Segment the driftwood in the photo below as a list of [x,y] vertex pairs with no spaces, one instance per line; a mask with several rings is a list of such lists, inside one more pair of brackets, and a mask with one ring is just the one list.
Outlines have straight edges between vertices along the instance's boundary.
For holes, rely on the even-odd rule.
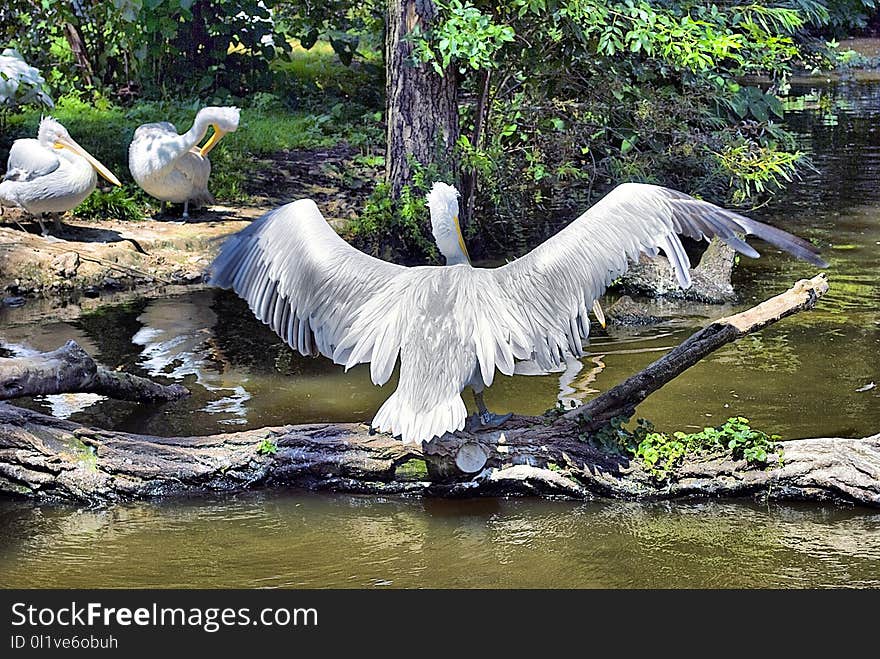
[[53,351],[24,357],[0,358],[0,400],[31,396],[65,393],[94,393],[122,400],[152,403],[165,402],[179,399],[189,395],[189,391],[180,384],[163,385],[132,374],[110,371],[99,365],[74,341],[68,341],[65,345]]
[[449,496],[532,494],[571,497],[667,498],[705,496],[757,496],[773,499],[835,500],[880,506],[880,435],[862,439],[821,438],[784,442],[783,461],[772,459],[768,468],[755,468],[726,454],[691,456],[662,483],[634,461],[583,439],[585,429],[607,418],[630,412],[634,404],[719,346],[799,310],[811,308],[828,287],[823,277],[798,283],[792,290],[744,313],[715,322],[640,373],[576,411],[555,418],[515,416],[504,428],[486,432],[449,434],[418,449],[358,424],[318,424],[267,428],[205,437],[163,438],[93,429],[0,403],[0,491],[38,498],[81,501],[91,503],[146,497],[235,491],[258,487],[295,487],[377,493],[412,493]]
[[596,430],[616,416],[631,417],[635,412],[635,407],[649,395],[722,346],[765,327],[797,312],[813,308],[818,300],[829,289],[825,275],[818,275],[810,280],[800,280],[789,290],[736,315],[719,319],[697,332],[671,351],[641,371],[581,407],[566,414],[569,419],[583,418],[587,420],[585,430]]

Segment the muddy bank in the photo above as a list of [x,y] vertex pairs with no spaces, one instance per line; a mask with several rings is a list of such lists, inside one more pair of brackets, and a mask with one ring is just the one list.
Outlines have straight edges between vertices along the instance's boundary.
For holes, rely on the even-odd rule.
[[[89,221],[68,217],[58,238],[41,236],[36,224],[10,211],[4,214],[0,228],[0,283],[4,306],[15,306],[40,298],[59,304],[82,298],[97,298],[105,295],[149,287],[198,284],[202,282],[205,270],[225,238],[243,228],[264,210],[250,207],[234,208],[215,207],[184,223],[168,220],[146,220],[134,222],[107,221]],[[15,224],[17,219],[26,231]]]

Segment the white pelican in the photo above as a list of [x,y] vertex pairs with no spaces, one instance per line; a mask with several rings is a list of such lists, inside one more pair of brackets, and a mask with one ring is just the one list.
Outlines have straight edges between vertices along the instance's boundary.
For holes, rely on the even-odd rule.
[[642,251],[654,256],[661,248],[674,266],[682,288],[690,285],[689,261],[677,233],[701,240],[717,236],[747,256],[758,257],[758,253],[735,234],[752,234],[816,265],[825,267],[814,246],[795,236],[679,192],[654,185],[629,183],[620,185],[564,229],[522,257],[495,269],[472,268],[459,226],[457,192],[450,185],[435,183],[428,197],[433,234],[447,266],[404,267],[373,258],[350,246],[327,224],[312,199],[297,200],[265,215],[226,242],[210,270],[213,284],[233,289],[248,302],[255,315],[304,356],[322,354],[347,368],[369,361],[373,383],[386,384],[399,357],[401,373],[397,389],[382,405],[371,424],[379,430],[401,436],[406,444],[424,441],[464,428],[467,412],[460,393],[469,385],[475,392],[482,422],[492,426],[504,418],[488,412],[482,400],[481,391],[492,384],[496,368],[505,375],[513,374],[515,360],[533,360],[546,372],[561,366],[567,353],[583,356],[582,342],[589,334],[588,308]]
[[[211,163],[207,156],[225,134],[238,130],[240,110],[234,107],[206,107],[199,111],[190,130],[180,136],[172,124],[167,122],[144,124],[137,128],[129,149],[129,169],[136,183],[149,194],[164,203],[184,204],[183,219],[189,218],[188,208],[191,203],[197,206],[215,203],[207,187],[211,169]],[[213,127],[214,133],[202,147],[197,146],[205,136],[209,127]]]
[[43,235],[47,235],[47,230],[42,218],[43,214],[53,214],[56,228],[60,226],[59,215],[78,206],[95,189],[97,182],[96,171],[115,185],[121,185],[120,181],[102,164],[77,143],[60,123],[51,117],[41,119],[37,139],[17,139],[10,149],[6,173],[0,185],[0,206],[18,207],[35,216],[40,225]]

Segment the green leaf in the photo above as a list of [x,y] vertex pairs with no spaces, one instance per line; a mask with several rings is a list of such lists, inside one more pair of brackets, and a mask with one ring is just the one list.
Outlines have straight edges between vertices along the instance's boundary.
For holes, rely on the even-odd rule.
[[318,39],[319,35],[319,31],[313,27],[305,35],[300,38],[300,44],[304,49],[309,50],[314,46]]

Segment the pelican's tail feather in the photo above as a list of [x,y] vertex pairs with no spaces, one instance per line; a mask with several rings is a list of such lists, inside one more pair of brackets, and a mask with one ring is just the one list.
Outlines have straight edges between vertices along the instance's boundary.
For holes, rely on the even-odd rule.
[[443,434],[464,429],[467,411],[461,396],[457,394],[430,409],[415,408],[400,392],[396,391],[386,400],[377,413],[372,422],[373,427],[382,432],[387,432],[395,436],[400,436],[404,444],[418,444],[423,440],[428,441]]

